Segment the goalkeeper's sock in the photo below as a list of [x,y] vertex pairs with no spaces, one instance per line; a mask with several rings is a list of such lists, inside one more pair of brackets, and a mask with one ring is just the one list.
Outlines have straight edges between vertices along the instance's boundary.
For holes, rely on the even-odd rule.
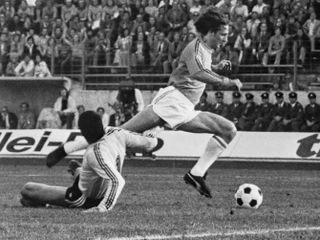
[[214,135],[209,141],[205,150],[205,151],[191,170],[191,174],[195,176],[199,176],[203,177],[210,167],[216,160],[220,155],[226,148],[227,147],[227,143],[220,137]]

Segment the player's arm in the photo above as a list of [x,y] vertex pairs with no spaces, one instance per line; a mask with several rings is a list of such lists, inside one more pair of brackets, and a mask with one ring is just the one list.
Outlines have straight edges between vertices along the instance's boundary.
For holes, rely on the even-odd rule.
[[204,61],[210,61],[206,59],[202,59],[198,48],[198,50],[192,52],[188,52],[189,57],[186,57],[186,61],[187,67],[190,73],[190,77],[199,81],[202,82],[210,84],[216,84],[218,83],[227,86],[235,86],[239,89],[243,86],[239,79],[236,79],[232,80],[226,77],[220,75],[214,72],[210,69],[205,68],[204,63]]
[[74,141],[70,141],[57,148],[48,154],[47,158],[46,159],[46,165],[49,167],[51,167],[57,164],[58,162],[71,153],[81,150],[86,149],[89,144],[88,143],[84,137],[79,137]]
[[100,177],[105,179],[109,182],[108,183],[107,189],[103,198],[100,202],[96,207],[93,207],[85,211],[86,213],[95,212],[106,212],[112,209],[116,203],[118,198],[122,191],[125,184],[125,180],[117,170],[115,166],[104,164],[104,168],[95,169]]

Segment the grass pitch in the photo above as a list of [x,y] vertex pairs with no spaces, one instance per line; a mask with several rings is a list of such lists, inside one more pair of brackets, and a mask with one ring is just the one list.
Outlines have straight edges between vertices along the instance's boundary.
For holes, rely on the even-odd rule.
[[[232,168],[224,169],[211,168],[207,181],[213,192],[213,199],[207,199],[201,196],[192,188],[184,183],[182,177],[190,168],[175,168],[157,167],[155,162],[153,167],[135,167],[125,166],[123,174],[126,180],[126,185],[114,209],[106,214],[84,214],[80,209],[65,209],[57,207],[41,208],[23,208],[19,202],[19,192],[25,182],[31,181],[57,185],[68,186],[72,183],[65,166],[59,166],[49,170],[42,166],[18,165],[19,166],[6,165],[0,166],[0,239],[108,239],[112,240],[169,239],[230,239],[234,240],[267,239],[291,240],[296,239],[320,239],[320,175],[318,170],[250,169],[236,169]],[[264,196],[264,200],[259,210],[252,210],[236,208],[234,201],[234,194],[238,186],[243,183],[254,183],[262,189]]]

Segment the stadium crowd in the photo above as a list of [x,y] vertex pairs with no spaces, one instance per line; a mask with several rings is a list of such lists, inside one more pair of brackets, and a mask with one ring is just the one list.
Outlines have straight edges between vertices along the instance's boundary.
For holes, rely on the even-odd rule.
[[137,67],[150,66],[151,70],[166,73],[170,73],[177,65],[180,53],[189,41],[195,38],[195,28],[193,23],[208,5],[215,5],[223,12],[230,23],[230,33],[228,45],[220,51],[216,51],[213,56],[213,61],[224,59],[232,60],[236,72],[238,64],[250,64],[254,63],[267,64],[291,63],[293,53],[293,42],[297,42],[298,52],[298,60],[301,65],[305,64],[311,51],[318,47],[320,35],[320,0],[285,0],[279,1],[263,0],[118,0],[0,0],[0,75],[15,76],[51,76],[48,67],[56,74],[79,71],[79,67],[84,56],[87,65],[116,65],[125,66],[130,64]]
[[[311,52],[319,47],[320,31],[320,0],[284,0],[280,1],[262,0],[125,0],[118,1],[110,0],[0,0],[0,76],[22,76],[48,77],[54,74],[76,73],[84,60],[87,65],[114,65],[125,66],[129,64],[142,71],[169,73],[177,67],[181,52],[188,43],[196,37],[194,22],[207,6],[214,5],[222,12],[229,21],[230,31],[227,45],[222,49],[212,54],[213,65],[224,59],[231,60],[235,73],[241,64],[271,64],[292,63],[293,43],[297,44],[299,64],[305,65]],[[217,92],[215,105],[208,104],[204,99],[197,105],[197,109],[211,111],[222,115],[235,122],[238,129],[249,131],[296,131],[319,130],[319,105],[315,104],[315,96],[309,94],[311,114],[308,105],[304,110],[300,103],[295,103],[297,96],[293,93],[289,94],[290,103],[284,103],[282,93],[278,93],[276,105],[267,104],[259,106],[254,102],[250,93],[245,94],[247,102],[241,104],[240,93],[233,93],[233,102],[229,105],[222,103],[223,93]],[[61,90],[61,94],[53,106],[42,109],[37,120],[27,102],[21,103],[19,115],[14,115],[7,107],[3,107],[1,112],[0,127],[5,129],[50,128],[76,128],[77,117],[84,111],[84,106],[77,106],[76,100],[69,96],[67,90]],[[121,125],[139,111],[139,105],[133,97],[123,96],[122,100],[118,101],[112,105],[115,114],[108,116],[104,107],[98,107],[97,111],[103,119],[103,123],[115,126]],[[267,102],[267,92],[262,95],[262,102]]]

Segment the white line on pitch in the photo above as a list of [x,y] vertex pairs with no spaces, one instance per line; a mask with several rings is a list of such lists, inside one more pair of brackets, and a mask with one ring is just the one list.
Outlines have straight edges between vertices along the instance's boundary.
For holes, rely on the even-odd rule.
[[190,234],[168,235],[161,235],[139,236],[130,237],[114,238],[110,238],[96,237],[95,240],[107,240],[105,239],[112,240],[154,240],[177,239],[194,238],[213,237],[227,237],[253,235],[263,235],[273,233],[286,233],[290,232],[313,231],[320,231],[320,226],[316,226],[312,227],[299,227],[291,228],[269,229],[252,230],[244,231],[236,231],[226,232],[206,233]]

